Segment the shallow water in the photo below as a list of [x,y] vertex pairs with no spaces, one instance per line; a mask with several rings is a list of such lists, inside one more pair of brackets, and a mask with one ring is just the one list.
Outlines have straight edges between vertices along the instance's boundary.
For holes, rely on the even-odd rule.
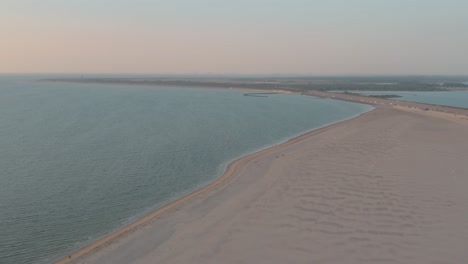
[[94,240],[126,223],[219,177],[229,162],[243,155],[280,142],[307,131],[360,114],[371,109],[370,106],[297,95],[270,95],[262,98],[243,96],[243,91],[182,88],[46,83],[24,80],[24,76],[1,76],[0,84],[0,263],[47,263]]

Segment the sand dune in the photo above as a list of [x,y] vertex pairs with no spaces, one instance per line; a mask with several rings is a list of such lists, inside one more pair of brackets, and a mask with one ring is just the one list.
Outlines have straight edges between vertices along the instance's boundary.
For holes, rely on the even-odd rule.
[[468,263],[468,223],[468,122],[455,122],[445,119],[385,108],[379,108],[357,118],[329,127],[295,142],[274,148],[245,160],[225,182],[173,208],[148,224],[118,239],[84,258],[78,259],[78,263],[319,263]]

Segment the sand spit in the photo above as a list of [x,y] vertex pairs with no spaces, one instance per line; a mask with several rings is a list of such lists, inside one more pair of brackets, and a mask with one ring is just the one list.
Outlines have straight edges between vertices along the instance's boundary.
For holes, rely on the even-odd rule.
[[231,165],[231,174],[209,188],[169,208],[132,231],[126,233],[83,258],[77,258],[75,263],[309,263],[465,263],[468,258],[466,247],[468,243],[468,143],[468,122],[462,122],[388,108],[378,108],[354,119],[330,126],[282,145],[243,158]]
[[[328,98],[338,100],[362,103],[383,107],[391,107],[396,108],[402,110],[408,110],[418,112],[425,111],[429,112],[431,116],[446,117],[454,117],[460,119],[468,120],[468,108],[462,108],[449,106],[437,105],[414,102],[400,100],[379,98],[346,93],[327,92],[321,91],[310,91],[303,94],[315,96],[323,98]],[[444,115],[439,114],[443,113]]]

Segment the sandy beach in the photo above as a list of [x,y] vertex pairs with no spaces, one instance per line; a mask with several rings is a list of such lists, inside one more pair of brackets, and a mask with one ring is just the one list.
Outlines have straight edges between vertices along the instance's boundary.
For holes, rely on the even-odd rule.
[[[468,184],[468,140],[468,123],[414,112],[380,107],[359,117],[315,131],[278,146],[248,156],[232,163],[224,177],[210,186],[155,212],[146,220],[111,239],[89,246],[88,252],[78,251],[69,259],[74,263],[333,263],[462,263],[468,259],[468,195],[466,191]],[[65,257],[61,263],[70,261]]]

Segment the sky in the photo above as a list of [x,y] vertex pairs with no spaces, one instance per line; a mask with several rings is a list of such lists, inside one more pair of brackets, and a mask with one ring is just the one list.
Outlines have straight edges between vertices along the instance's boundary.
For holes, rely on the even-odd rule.
[[464,0],[240,0],[233,1],[213,0],[65,0],[0,0],[0,73],[130,73],[153,74],[299,74],[304,75],[381,74],[421,74],[468,75],[468,1]]

